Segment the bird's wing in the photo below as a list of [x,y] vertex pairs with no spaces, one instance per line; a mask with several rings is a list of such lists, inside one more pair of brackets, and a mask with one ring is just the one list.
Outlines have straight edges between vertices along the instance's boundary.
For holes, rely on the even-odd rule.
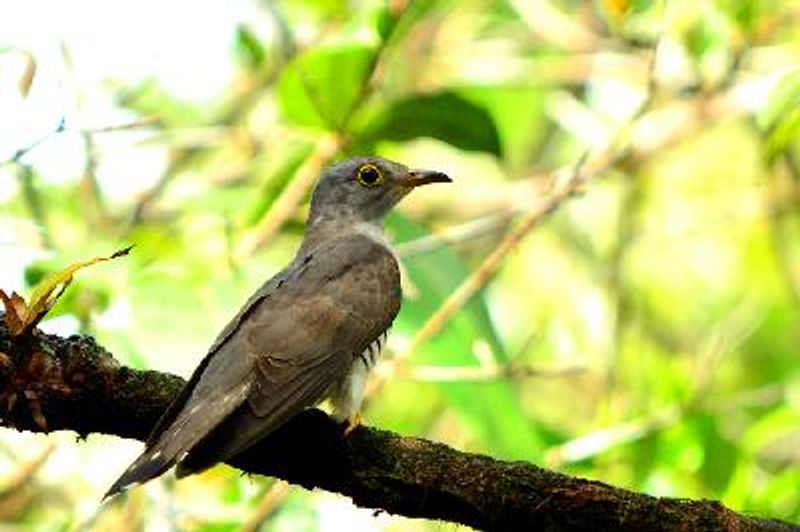
[[179,476],[197,472],[246,449],[302,410],[321,401],[334,383],[348,371],[355,357],[390,326],[399,309],[400,300],[399,273],[396,261],[388,249],[362,237],[341,240],[325,252],[324,258],[315,255],[293,283],[274,293],[272,305],[265,305],[252,314],[245,325],[251,346],[249,353],[256,353],[252,383],[246,403],[236,410],[207,438],[191,451],[179,466]]
[[196,372],[149,441],[145,451],[112,487],[107,496],[134,482],[140,482],[161,474],[211,433],[229,417],[237,418],[239,412],[257,418],[256,426],[245,426],[246,430],[226,435],[224,446],[210,451],[216,462],[249,446],[299,411],[318,402],[360,352],[390,325],[399,307],[399,275],[395,261],[389,250],[362,236],[342,238],[297,261],[273,282],[269,282],[261,296],[252,298],[220,338]]
[[[272,278],[255,292],[219,335],[186,384],[155,425],[147,439],[144,452],[130,465],[105,494],[106,499],[120,492],[132,484],[145,481],[161,474],[175,464],[182,454],[206,435],[238,406],[244,402],[251,384],[249,376],[253,368],[245,354],[239,330],[249,314],[270,298],[277,286],[285,282],[292,269],[288,268]],[[209,391],[207,384],[209,375],[222,374],[224,386]]]
[[177,397],[173,400],[151,431],[146,442],[147,449],[156,443],[162,434],[175,420],[178,415],[183,409],[204,372],[210,360],[232,335],[236,332],[243,321],[264,299],[268,298],[278,285],[284,282],[289,273],[289,267],[274,276],[258,289],[241,308],[231,321],[230,320],[216,338],[209,350]]

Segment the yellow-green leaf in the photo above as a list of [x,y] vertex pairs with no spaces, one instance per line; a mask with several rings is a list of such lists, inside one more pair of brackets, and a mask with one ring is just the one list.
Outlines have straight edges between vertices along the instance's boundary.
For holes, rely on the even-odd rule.
[[[127,254],[133,246],[128,247],[118,251],[109,256],[103,257],[96,257],[86,261],[75,263],[46,277],[34,287],[26,310],[21,320],[21,328],[19,334],[29,331],[44,317],[72,280],[75,273],[84,268],[101,262],[108,261]],[[54,294],[58,288],[58,292]]]

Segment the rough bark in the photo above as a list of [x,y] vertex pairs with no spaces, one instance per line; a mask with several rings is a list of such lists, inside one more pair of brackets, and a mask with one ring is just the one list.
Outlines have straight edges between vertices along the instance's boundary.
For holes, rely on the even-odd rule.
[[[349,496],[358,505],[407,516],[452,521],[487,530],[782,530],[800,530],[791,524],[735,513],[718,502],[659,498],[557,473],[523,462],[504,462],[485,456],[459,451],[438,443],[362,426],[343,437],[340,428],[321,411],[311,410],[299,416],[251,450],[235,458],[230,464],[244,471],[278,477],[310,489],[319,488]],[[70,429],[82,435],[97,432],[142,440],[185,381],[174,375],[123,367],[91,338],[78,336],[64,338],[35,331],[28,337],[12,338],[4,324],[0,322],[0,411],[3,427],[39,432]]]

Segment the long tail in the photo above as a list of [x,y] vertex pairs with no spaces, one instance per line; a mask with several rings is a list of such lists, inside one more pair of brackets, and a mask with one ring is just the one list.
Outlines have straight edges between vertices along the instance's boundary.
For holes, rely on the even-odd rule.
[[146,450],[135,460],[107,491],[102,500],[103,502],[112,497],[117,495],[131,486],[131,485],[145,482],[160,475],[172,467],[177,460],[176,456],[167,457],[158,445]]
[[[125,471],[116,481],[104,496],[103,501],[118,494],[133,484],[141,484],[162,474],[172,467],[182,456],[189,449],[197,443],[209,430],[207,419],[193,419],[184,409],[171,424],[161,430],[160,434],[153,436],[146,444],[145,450]],[[197,411],[201,410],[202,405],[198,405]]]
[[219,394],[192,399],[185,404],[177,415],[168,414],[171,420],[164,423],[159,422],[158,428],[160,432],[155,431],[148,442],[145,450],[127,469],[105,494],[103,501],[114,496],[133,484],[145,482],[160,475],[169,469],[204,438],[236,408],[243,402],[251,384],[245,381],[223,394],[223,400],[219,399]]

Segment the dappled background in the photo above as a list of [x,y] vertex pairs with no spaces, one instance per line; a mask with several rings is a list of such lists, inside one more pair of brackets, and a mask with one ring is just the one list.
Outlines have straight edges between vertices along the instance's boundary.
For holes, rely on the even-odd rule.
[[[22,291],[64,266],[134,244],[131,255],[81,272],[42,327],[50,332],[91,334],[125,365],[189,375],[218,331],[254,289],[289,261],[301,237],[310,189],[322,166],[346,155],[372,153],[449,173],[455,183],[417,191],[388,219],[388,231],[402,258],[406,299],[371,387],[364,415],[367,424],[506,459],[519,459],[655,495],[720,499],[733,509],[797,521],[800,514],[800,5],[790,0],[625,1],[470,0],[159,2],[131,3],[33,1],[3,8],[0,25],[0,288]],[[177,484],[167,476],[98,510],[99,497],[139,450],[141,443],[97,435],[78,441],[74,434],[32,435],[1,429],[0,434],[0,523],[45,529],[111,529],[289,530],[428,530],[443,526],[355,509],[345,498],[242,475],[225,465]]]

